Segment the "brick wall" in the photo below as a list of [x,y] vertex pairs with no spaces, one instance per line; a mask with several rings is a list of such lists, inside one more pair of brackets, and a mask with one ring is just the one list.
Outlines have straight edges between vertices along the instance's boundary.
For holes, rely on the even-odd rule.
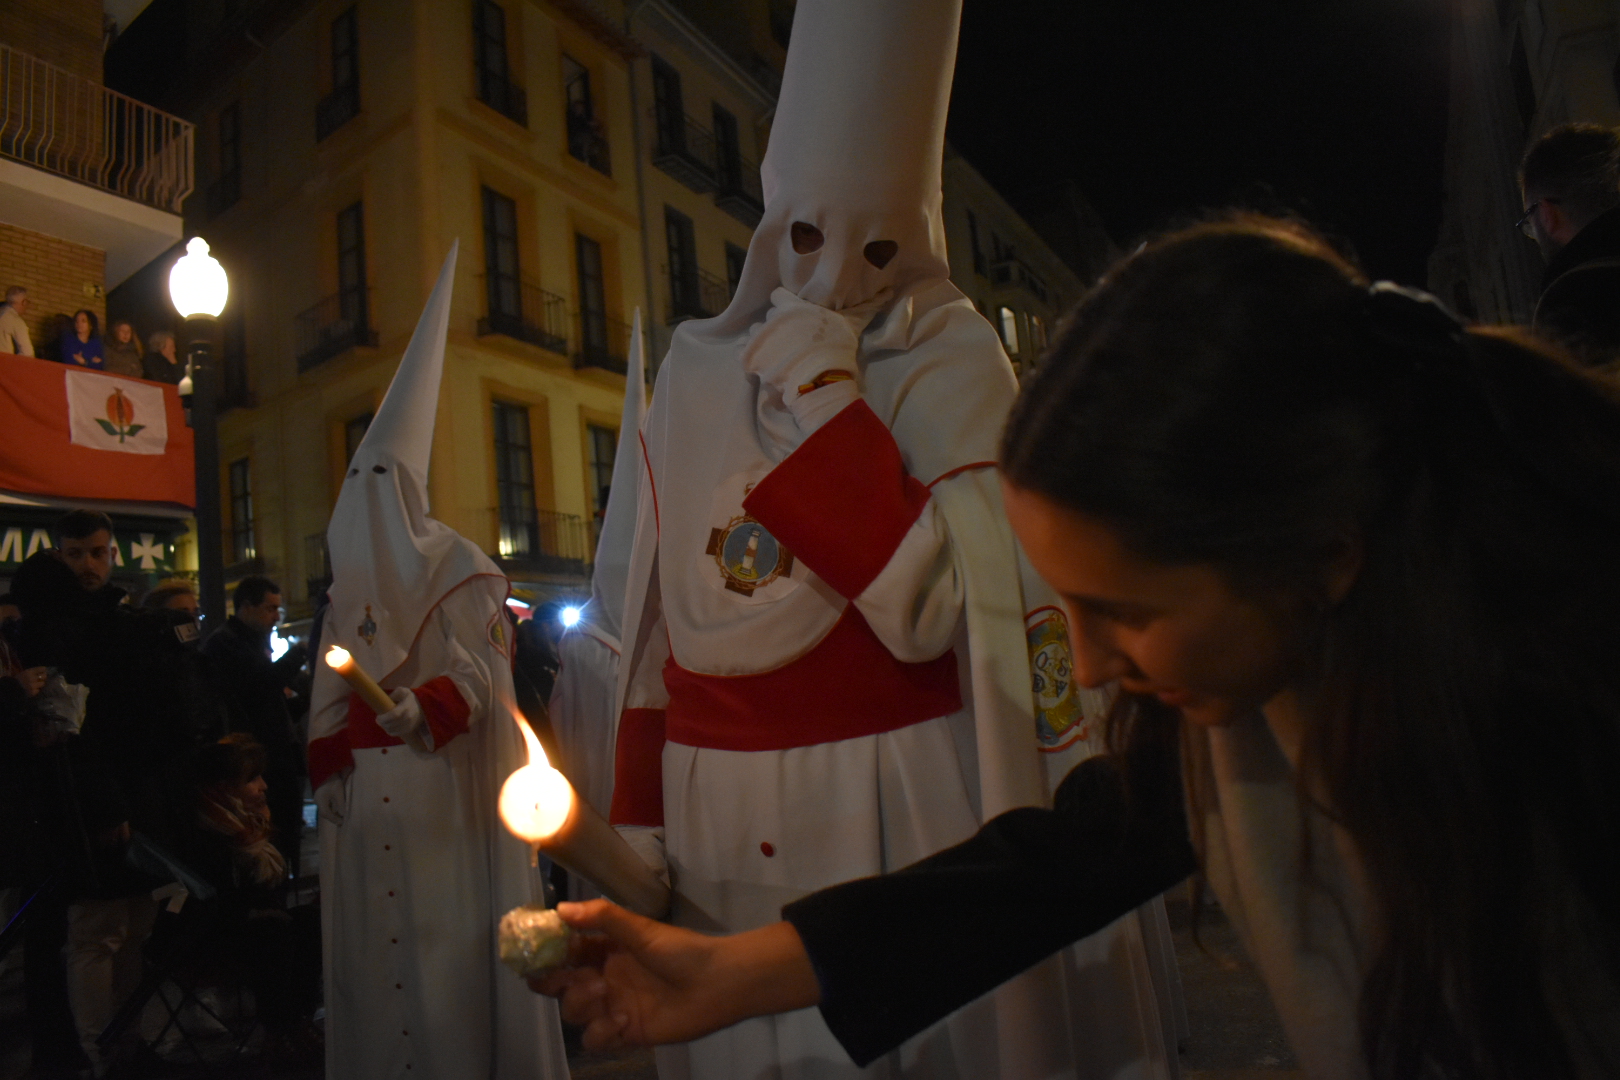
[[102,43],[103,10],[101,0],[4,0],[4,15],[0,17],[0,42],[49,62],[99,85],[103,82]]
[[69,315],[82,308],[94,311],[105,333],[105,301],[102,295],[86,295],[86,285],[99,294],[105,282],[105,254],[100,250],[0,223],[0,303],[5,289],[20,284],[29,290],[30,305],[26,318],[37,355],[56,357],[56,315]]

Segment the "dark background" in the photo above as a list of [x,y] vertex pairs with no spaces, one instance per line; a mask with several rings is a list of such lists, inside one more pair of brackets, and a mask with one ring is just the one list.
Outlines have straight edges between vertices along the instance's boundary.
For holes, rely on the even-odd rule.
[[1449,71],[1449,18],[1441,0],[966,0],[949,126],[952,144],[1027,217],[1038,217],[1065,179],[1076,181],[1122,247],[1203,209],[1232,205],[1300,214],[1348,244],[1371,274],[1421,286],[1438,228]]

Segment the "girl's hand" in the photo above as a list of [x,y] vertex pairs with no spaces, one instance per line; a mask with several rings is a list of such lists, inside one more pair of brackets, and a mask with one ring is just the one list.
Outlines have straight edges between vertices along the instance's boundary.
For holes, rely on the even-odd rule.
[[786,922],[728,937],[713,937],[645,919],[602,899],[581,904],[563,903],[556,909],[565,922],[584,933],[574,938],[569,967],[529,981],[535,991],[560,998],[563,1020],[585,1027],[584,1045],[593,1050],[689,1041],[750,1017],[806,1007],[819,1002],[819,988],[797,932]]

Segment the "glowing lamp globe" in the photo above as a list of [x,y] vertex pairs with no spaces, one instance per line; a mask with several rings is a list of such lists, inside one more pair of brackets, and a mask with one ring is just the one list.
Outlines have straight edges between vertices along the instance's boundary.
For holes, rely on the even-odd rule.
[[200,237],[194,237],[187,243],[187,254],[176,262],[169,275],[169,287],[171,299],[177,311],[185,318],[203,315],[217,317],[222,311],[228,298],[228,280],[224,268],[209,253],[209,245]]

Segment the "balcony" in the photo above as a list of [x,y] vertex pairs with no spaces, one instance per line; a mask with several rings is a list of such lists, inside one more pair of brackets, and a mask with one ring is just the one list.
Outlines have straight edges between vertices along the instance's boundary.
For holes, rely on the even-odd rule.
[[667,266],[662,268],[669,282],[669,310],[668,323],[672,325],[690,319],[710,318],[722,312],[730,301],[730,291],[727,283],[700,268],[693,274],[673,274]]
[[1015,258],[1005,258],[991,264],[989,277],[996,285],[1009,285],[1024,290],[1044,303],[1049,302],[1049,292],[1044,282],[1023,262]]
[[318,102],[316,112],[316,141],[320,142],[357,115],[360,111],[359,88],[356,82],[337,87]]
[[578,516],[521,507],[502,507],[493,511],[497,529],[497,558],[503,571],[509,576],[556,575],[584,578],[594,553],[589,524]]
[[568,348],[566,303],[563,298],[531,284],[510,278],[491,278],[481,276],[489,314],[479,319],[477,325],[477,336],[501,335],[532,344],[566,356]]
[[329,296],[296,316],[298,348],[297,367],[300,372],[306,371],[352,348],[359,346],[376,347],[379,337],[369,322],[369,289],[344,291]]
[[594,368],[621,375],[628,374],[628,348],[631,330],[629,326],[598,311],[584,310],[577,314],[578,346],[573,358],[575,370]]
[[480,71],[478,77],[480,101],[520,126],[527,127],[528,117],[526,93],[523,88],[514,84],[496,72]]
[[0,155],[166,212],[179,215],[183,201],[193,188],[193,125],[8,46],[0,45]]
[[579,116],[570,111],[566,117],[568,144],[568,154],[606,176],[611,176],[611,165],[608,140],[602,130],[602,123],[592,116]]
[[763,216],[763,195],[758,165],[748,159],[738,157],[731,162],[720,165],[715,196],[716,205],[750,228],[756,227]]
[[712,134],[688,116],[655,113],[656,142],[653,159],[655,165],[698,194],[708,194],[716,189],[716,147]]

